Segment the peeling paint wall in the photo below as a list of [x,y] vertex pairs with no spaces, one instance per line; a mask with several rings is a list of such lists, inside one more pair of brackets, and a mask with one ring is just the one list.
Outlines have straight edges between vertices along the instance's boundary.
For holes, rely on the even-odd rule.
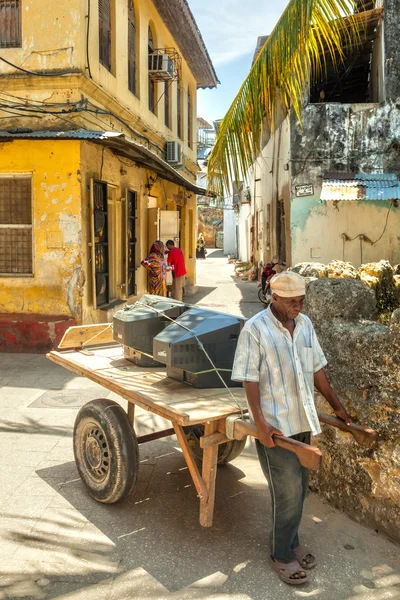
[[11,313],[64,316],[79,320],[81,308],[79,297],[76,293],[75,281],[80,281],[82,274],[81,251],[82,246],[79,167],[79,141],[25,141],[19,140],[11,143],[0,144],[0,173],[5,174],[32,174],[33,238],[33,277],[0,277],[0,313]]
[[[368,104],[353,105],[337,104],[310,104],[303,109],[302,129],[293,115],[291,119],[291,175],[292,179],[291,208],[292,264],[314,260],[327,263],[334,259],[351,261],[355,266],[387,258],[394,265],[400,261],[400,208],[394,207],[387,201],[368,202],[344,201],[337,204],[319,201],[322,185],[322,175],[324,171],[381,172],[400,174],[400,111],[396,103],[388,103],[380,106]],[[296,185],[313,184],[314,195],[306,197],[296,197]],[[365,234],[374,244],[359,241],[359,234]],[[351,241],[343,241],[342,234],[355,239]]]
[[[9,76],[0,88],[23,98],[48,102],[78,102],[84,97],[94,104],[114,113],[118,119],[106,114],[101,115],[83,110],[69,115],[67,120],[50,115],[25,116],[22,120],[0,110],[0,129],[22,126],[37,129],[69,129],[80,126],[90,129],[113,130],[122,131],[129,136],[133,133],[121,123],[120,118],[161,149],[156,153],[163,157],[165,140],[177,140],[177,82],[173,81],[170,87],[170,128],[165,125],[164,82],[156,82],[156,115],[148,109],[148,27],[151,22],[154,32],[155,48],[174,48],[182,55],[178,46],[150,0],[134,0],[136,13],[137,61],[137,96],[128,90],[128,0],[113,0],[112,68],[110,73],[99,61],[98,1],[91,0],[88,52],[86,35],[88,4],[86,0],[70,0],[66,3],[55,0],[48,0],[43,12],[43,0],[24,0],[22,7],[22,47],[2,49],[3,58],[30,71],[77,71],[76,75],[53,77],[37,77],[27,76],[2,62],[0,66],[0,79]],[[181,86],[182,90],[182,144],[186,162],[181,171],[194,181],[197,170],[196,159],[196,146],[197,84],[188,64],[182,56]],[[188,143],[188,89],[191,93],[192,127],[192,148]]]
[[[91,241],[90,186],[91,179],[104,181],[115,189],[114,194],[117,204],[121,205],[120,199],[125,197],[127,189],[137,192],[137,209],[136,232],[137,239],[136,254],[136,275],[137,297],[141,296],[147,292],[147,272],[140,264],[141,260],[147,256],[151,245],[156,240],[149,238],[149,190],[147,186],[150,175],[157,179],[151,189],[151,202],[156,202],[158,209],[176,211],[180,205],[181,212],[180,233],[181,248],[184,254],[187,272],[185,289],[189,292],[195,283],[195,266],[194,239],[195,233],[196,197],[193,193],[186,199],[183,188],[160,178],[150,171],[139,167],[127,157],[117,157],[111,150],[89,142],[82,142],[81,151],[81,184],[82,206],[82,262],[84,269],[86,282],[83,291],[82,322],[87,323],[106,322],[111,320],[113,314],[122,304],[111,310],[93,310],[93,303],[91,249],[89,245]],[[117,219],[122,219],[122,211],[118,207]],[[136,297],[129,297],[128,303],[134,302]],[[193,218],[192,226],[188,221]],[[193,238],[190,244],[190,234]]]
[[[271,261],[274,257],[278,257],[282,260],[290,255],[290,175],[289,171],[290,141],[290,119],[286,117],[273,135],[269,138],[259,157],[253,166],[249,180],[250,185],[249,190],[251,198],[251,212],[253,232],[251,236],[254,240],[252,262],[257,265]],[[280,223],[281,233],[279,234],[278,222]]]

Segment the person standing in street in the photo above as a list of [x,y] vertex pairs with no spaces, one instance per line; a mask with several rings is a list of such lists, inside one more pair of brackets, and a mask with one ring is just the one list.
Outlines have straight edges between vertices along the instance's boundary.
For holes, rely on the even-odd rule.
[[350,418],[329,383],[324,370],[327,362],[309,317],[300,313],[305,295],[305,279],[295,273],[285,272],[273,276],[270,282],[273,303],[268,308],[247,321],[239,337],[232,374],[232,380],[244,382],[250,415],[257,429],[256,449],[263,472],[268,481],[272,503],[271,557],[273,567],[283,582],[294,585],[306,583],[308,579],[306,571],[316,566],[316,559],[312,552],[301,546],[298,532],[302,516],[303,505],[308,486],[308,470],[301,465],[297,455],[274,445],[274,436],[283,435],[310,445],[311,434],[318,435],[321,430],[314,402],[314,386],[326,398],[337,416],[349,424]]
[[141,261],[141,265],[148,271],[148,285],[150,294],[167,297],[167,285],[166,281],[168,268],[167,263],[164,257],[164,245],[162,241],[156,240],[152,245],[148,257],[147,257]]
[[176,247],[173,240],[169,240],[165,243],[168,250],[168,263],[172,268],[172,275],[173,279],[172,286],[172,297],[176,300],[182,301],[185,282],[186,269],[185,266],[184,254],[180,248]]

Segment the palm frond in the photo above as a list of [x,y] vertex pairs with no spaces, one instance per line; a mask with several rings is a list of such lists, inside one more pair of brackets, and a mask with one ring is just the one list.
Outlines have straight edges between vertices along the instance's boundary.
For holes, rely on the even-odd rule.
[[351,0],[291,0],[265,43],[220,126],[214,147],[208,161],[208,174],[209,188],[222,196],[224,186],[229,190],[231,181],[239,181],[254,161],[260,150],[260,139],[263,124],[272,134],[276,126],[279,111],[293,109],[298,119],[301,120],[301,107],[305,91],[309,83],[326,70],[325,55],[328,50],[334,65],[345,58],[343,48],[355,46],[361,42],[364,23],[361,13],[354,13],[355,2]]

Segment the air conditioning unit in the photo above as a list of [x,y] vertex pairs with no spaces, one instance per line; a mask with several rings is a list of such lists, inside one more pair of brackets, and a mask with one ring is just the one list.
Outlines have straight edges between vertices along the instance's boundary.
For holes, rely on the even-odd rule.
[[182,148],[180,143],[176,141],[168,141],[167,144],[166,155],[166,159],[169,164],[176,165],[182,165]]
[[150,77],[155,79],[168,80],[174,78],[174,62],[168,54],[149,54],[148,59],[148,68]]

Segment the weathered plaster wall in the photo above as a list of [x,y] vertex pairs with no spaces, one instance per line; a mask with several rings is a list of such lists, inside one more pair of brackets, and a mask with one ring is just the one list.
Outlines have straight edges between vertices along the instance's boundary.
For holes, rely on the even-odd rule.
[[250,262],[250,247],[251,231],[250,233],[251,225],[251,208],[250,203],[246,202],[247,203],[241,203],[239,210],[238,225],[238,257],[240,261],[245,262]]
[[[383,258],[394,264],[400,261],[400,208],[392,207],[385,227],[386,220],[390,206],[390,202],[340,202],[337,206],[330,202],[320,203],[323,171],[383,172],[400,174],[400,109],[394,102],[383,105],[361,105],[322,104],[308,105],[303,111],[302,129],[292,114],[291,121],[291,174],[292,178],[291,205],[292,264],[312,260],[328,263],[333,259],[347,260],[358,266],[364,262],[378,261]],[[314,196],[296,198],[295,185],[314,184]],[[342,236],[343,232],[352,239],[362,233],[375,242],[384,231],[382,238],[373,245],[358,239],[344,243]]]
[[[90,179],[101,180],[114,187],[113,196],[116,202],[116,219],[122,220],[122,207],[121,198],[125,198],[127,189],[137,192],[138,199],[136,229],[137,240],[136,263],[136,274],[137,298],[147,293],[147,273],[140,263],[143,258],[148,255],[150,246],[154,239],[149,239],[148,230],[149,221],[148,216],[149,200],[147,183],[152,172],[136,166],[134,162],[124,157],[117,157],[111,150],[89,142],[82,142],[81,151],[81,186],[83,218],[82,241],[83,255],[82,262],[85,266],[86,280],[83,297],[83,308],[82,319],[84,323],[106,322],[110,320],[115,309],[109,311],[93,309],[93,299],[90,243],[91,239],[90,220]],[[183,189],[175,184],[158,178],[151,189],[151,197],[157,199],[157,206],[162,210],[176,211],[179,205],[181,209],[180,236],[181,248],[184,254],[187,273],[187,289],[195,285],[195,272],[196,198],[193,193],[190,198],[186,198]],[[120,268],[120,284],[123,280],[122,267],[123,241],[119,240]],[[136,297],[130,297],[128,303],[134,302]]]
[[[400,539],[400,366],[400,319],[399,310],[393,314],[390,328],[373,321],[376,299],[373,291],[359,281],[344,279],[325,279],[311,282],[308,287],[304,311],[312,320],[328,361],[327,373],[332,385],[349,413],[355,420],[373,427],[378,433],[378,443],[375,449],[367,449],[357,445],[351,436],[324,425],[322,434],[315,438],[315,443],[322,449],[324,457],[322,469],[312,475],[312,487],[353,518],[386,533],[396,539]],[[318,408],[326,412],[332,411],[324,400],[317,399]]]
[[32,183],[34,272],[32,277],[0,277],[0,313],[11,313],[65,316],[79,320],[81,307],[79,290],[84,278],[82,270],[81,253],[82,242],[81,233],[80,183],[79,176],[80,162],[79,141],[25,141],[20,140],[9,143],[0,144],[0,174],[32,174]]
[[[156,83],[156,115],[150,111],[148,105],[148,27],[151,22],[154,32],[155,48],[174,48],[180,53],[178,45],[169,32],[150,0],[135,0],[137,41],[137,95],[128,90],[128,2],[124,0],[114,0],[112,47],[113,63],[111,73],[99,61],[98,1],[91,1],[88,56],[86,50],[87,0],[70,0],[66,3],[55,0],[47,0],[45,13],[42,0],[28,0],[23,2],[22,19],[22,47],[2,49],[4,57],[11,62],[32,71],[77,71],[84,76],[39,77],[27,76],[2,62],[0,66],[0,77],[11,76],[1,86],[2,91],[7,91],[27,99],[50,102],[79,102],[83,96],[95,104],[111,111],[161,148],[161,155],[166,140],[177,139],[177,103],[176,82],[172,83],[170,90],[170,128],[165,125],[164,104],[164,83]],[[196,135],[197,95],[196,82],[187,62],[182,58],[181,86],[182,90],[182,143],[188,169],[182,171],[194,180],[196,170]],[[121,122],[108,116],[82,111],[69,115],[67,122],[51,115],[30,118],[25,114],[22,125],[36,129],[55,128],[59,127],[71,129],[75,123],[88,129],[121,130],[129,135],[129,131]],[[20,119],[0,110],[0,129],[21,126]],[[192,148],[188,144],[188,90],[191,90],[192,130]],[[88,70],[88,57],[90,65],[91,79]]]
[[224,236],[223,249],[224,255],[228,255],[237,256],[237,221],[236,214],[233,208],[232,198],[227,198],[229,199],[225,199],[225,208],[223,212],[224,216],[223,221],[223,228]]
[[290,258],[290,173],[288,168],[290,153],[290,119],[286,116],[273,136],[269,138],[258,159],[254,164],[249,177],[251,200],[251,214],[254,219],[254,253],[253,262],[257,265],[268,262],[280,254],[280,242],[277,235],[277,223],[279,219],[278,210],[278,203],[282,204],[286,217],[285,221],[281,221],[282,227],[285,231],[286,243],[286,259]]

